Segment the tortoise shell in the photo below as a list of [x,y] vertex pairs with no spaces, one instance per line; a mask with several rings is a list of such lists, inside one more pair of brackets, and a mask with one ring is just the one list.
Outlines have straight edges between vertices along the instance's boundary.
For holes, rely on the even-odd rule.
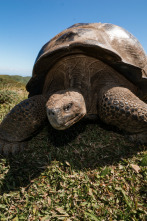
[[61,58],[70,54],[83,54],[97,58],[108,64],[122,74],[129,80],[139,87],[142,91],[144,96],[147,96],[147,57],[140,43],[134,36],[124,29],[118,26],[112,24],[102,23],[80,23],[72,26],[63,31],[57,35],[44,45],[41,49],[37,57],[34,65],[32,77],[28,83],[26,87],[29,93],[29,97],[42,93],[43,88],[46,75],[51,67]]

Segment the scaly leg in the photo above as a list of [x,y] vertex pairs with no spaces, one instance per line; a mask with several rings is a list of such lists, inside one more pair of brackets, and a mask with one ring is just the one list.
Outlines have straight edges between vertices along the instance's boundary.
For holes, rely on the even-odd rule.
[[140,141],[144,143],[147,143],[147,105],[128,89],[124,87],[113,87],[105,86],[105,87],[101,89],[99,96],[98,107],[98,112],[100,117],[105,123],[113,125],[130,133],[132,139],[136,139],[136,141]]
[[14,153],[25,146],[25,140],[27,139],[43,125],[46,119],[46,99],[42,95],[38,95],[33,97],[32,97],[21,102],[17,105],[6,115],[4,119],[0,125],[0,153],[2,153],[6,155],[10,153]]

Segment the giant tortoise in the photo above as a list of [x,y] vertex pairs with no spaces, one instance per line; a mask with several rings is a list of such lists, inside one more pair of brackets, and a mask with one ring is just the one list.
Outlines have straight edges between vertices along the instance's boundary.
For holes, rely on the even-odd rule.
[[0,126],[0,146],[1,152],[8,153],[10,152],[15,153],[18,149],[22,148],[24,142],[36,132],[44,123],[48,119],[49,123],[57,130],[65,130],[81,119],[85,116],[96,115],[107,124],[113,125],[127,132],[133,138],[142,142],[147,142],[147,105],[144,100],[147,96],[147,58],[142,46],[134,36],[124,29],[116,25],[104,23],[79,23],[68,28],[57,35],[43,46],[38,55],[34,65],[32,77],[26,87],[29,93],[29,98],[21,102],[12,109],[9,114],[5,117]]

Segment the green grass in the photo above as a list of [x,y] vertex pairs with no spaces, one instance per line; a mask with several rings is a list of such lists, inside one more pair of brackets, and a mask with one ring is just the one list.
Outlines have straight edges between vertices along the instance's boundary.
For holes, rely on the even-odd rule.
[[[0,220],[27,220],[31,221],[35,220],[60,220],[69,221],[84,220],[82,221],[104,220],[145,221],[147,212],[146,205],[146,179],[147,173],[146,166],[147,154],[145,145],[134,144],[128,141],[119,130],[113,127],[107,126],[100,122],[86,121],[83,120],[65,131],[57,131],[48,125],[34,137],[29,141],[29,145],[24,152],[12,157],[0,159]],[[2,112],[0,109],[0,119],[3,119],[4,114],[8,112],[10,108],[28,95],[23,89],[21,93],[15,89],[16,96],[11,101],[1,104]]]

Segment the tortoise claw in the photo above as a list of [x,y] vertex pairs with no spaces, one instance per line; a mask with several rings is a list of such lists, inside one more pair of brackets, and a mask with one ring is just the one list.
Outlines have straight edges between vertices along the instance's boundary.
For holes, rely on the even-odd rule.
[[5,155],[3,156],[13,155],[13,156],[18,153],[23,151],[25,147],[25,150],[27,146],[27,142],[19,142],[15,143],[17,142],[14,143],[1,140],[0,141],[0,154]]

